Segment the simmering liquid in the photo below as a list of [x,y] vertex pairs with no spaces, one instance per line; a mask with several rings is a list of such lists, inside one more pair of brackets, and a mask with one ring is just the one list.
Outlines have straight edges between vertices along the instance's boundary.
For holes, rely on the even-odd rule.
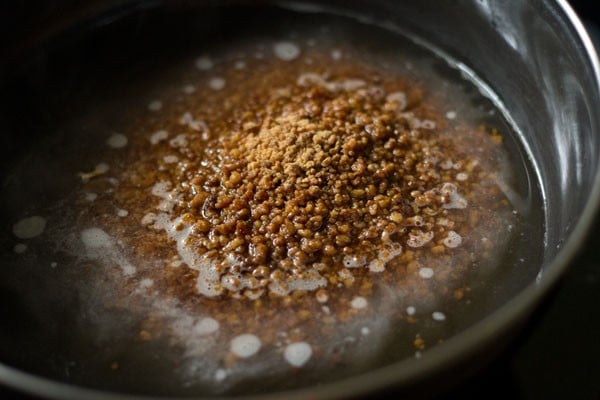
[[542,240],[541,213],[533,212],[541,203],[526,160],[510,128],[490,102],[446,62],[401,36],[343,18],[270,11],[277,22],[267,30],[246,21],[242,35],[232,34],[212,43],[188,47],[176,57],[158,53],[159,64],[128,82],[117,82],[97,104],[65,123],[58,134],[33,150],[34,156],[14,168],[9,178],[26,188],[31,178],[59,172],[68,179],[42,182],[38,190],[49,201],[16,203],[5,200],[18,218],[5,222],[11,231],[1,239],[10,250],[3,255],[10,283],[21,288],[23,275],[54,274],[40,298],[55,297],[59,286],[76,305],[60,328],[87,334],[77,351],[53,360],[76,382],[90,382],[89,371],[102,375],[117,388],[129,387],[132,377],[148,376],[147,386],[132,389],[138,392],[193,393],[199,390],[227,393],[283,389],[340,377],[404,358],[426,356],[427,349],[479,319],[475,310],[495,302],[494,281],[511,274],[532,274],[527,268],[539,252],[528,244]]

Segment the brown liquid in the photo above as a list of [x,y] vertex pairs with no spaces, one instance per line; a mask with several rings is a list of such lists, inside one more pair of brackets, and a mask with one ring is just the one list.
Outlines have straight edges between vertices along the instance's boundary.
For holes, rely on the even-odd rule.
[[[453,310],[469,299],[477,264],[497,266],[520,222],[511,202],[510,175],[502,135],[480,122],[487,113],[472,103],[459,85],[445,80],[432,67],[432,59],[369,50],[369,38],[351,47],[343,32],[333,36],[331,27],[234,42],[173,64],[154,80],[119,92],[125,98],[98,109],[73,125],[91,126],[101,151],[85,146],[89,159],[71,171],[80,173],[81,185],[48,220],[51,231],[65,238],[58,246],[68,254],[57,268],[68,269],[73,288],[83,293],[93,326],[106,327],[108,340],[120,337],[135,344],[137,352],[156,352],[175,364],[175,385],[206,386],[219,393],[256,378],[265,382],[287,373],[303,373],[308,381],[318,380],[322,371],[359,369],[370,364],[391,335],[404,344],[403,355],[419,352],[443,336],[429,332],[452,330]],[[107,352],[104,368],[127,375],[128,352]],[[132,316],[133,321],[121,328],[115,311]]]

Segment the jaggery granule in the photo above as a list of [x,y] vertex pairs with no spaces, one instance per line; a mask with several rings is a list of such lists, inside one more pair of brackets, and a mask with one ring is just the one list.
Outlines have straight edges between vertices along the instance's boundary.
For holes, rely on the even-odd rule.
[[[361,77],[330,79],[312,73],[300,75],[285,88],[268,88],[248,102],[240,104],[229,120],[211,132],[212,140],[195,147],[181,134],[168,144],[183,151],[194,167],[172,168],[172,180],[156,182],[152,193],[165,199],[147,222],[159,229],[164,229],[177,244],[185,262],[198,272],[197,290],[204,295],[243,295],[255,299],[267,292],[282,296],[296,290],[315,290],[340,281],[351,282],[355,275],[378,272],[398,264],[397,258],[406,247],[438,253],[460,246],[461,238],[451,210],[467,208],[468,202],[461,193],[468,192],[473,177],[481,173],[475,160],[455,153],[451,140],[437,129],[442,122],[416,99],[407,100],[405,92],[393,91]],[[179,121],[194,131],[209,131],[208,125],[186,113]]]

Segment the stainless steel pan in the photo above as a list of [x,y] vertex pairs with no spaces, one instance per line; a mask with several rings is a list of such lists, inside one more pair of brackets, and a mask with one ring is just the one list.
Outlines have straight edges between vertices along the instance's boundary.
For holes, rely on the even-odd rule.
[[[137,50],[147,41],[148,23],[157,19],[171,27],[184,26],[195,18],[204,23],[203,30],[217,35],[227,30],[226,18],[216,19],[215,6],[264,6],[275,2],[295,11],[340,13],[370,21],[390,29],[400,29],[431,44],[465,65],[464,74],[474,73],[490,88],[498,103],[503,105],[525,152],[531,156],[543,195],[543,235],[536,244],[540,253],[539,262],[494,279],[489,288],[495,295],[478,305],[446,341],[428,350],[421,359],[393,357],[362,372],[323,381],[278,394],[258,388],[255,395],[262,398],[343,398],[371,394],[391,386],[407,394],[423,397],[465,377],[498,353],[561,277],[585,238],[598,206],[600,191],[600,95],[598,58],[579,20],[565,1],[524,1],[464,0],[440,2],[435,0],[403,1],[237,2],[156,1],[98,1],[82,6],[48,3],[39,13],[46,15],[26,33],[15,34],[18,29],[12,25],[14,42],[4,43],[1,64],[0,156],[4,186],[2,193],[1,229],[9,233],[15,210],[9,204],[18,204],[5,174],[6,168],[26,156],[29,146],[40,140],[50,140],[43,133],[57,130],[66,118],[85,106],[72,101],[111,79],[108,72],[146,54]],[[87,345],[89,333],[70,323],[81,299],[69,295],[68,282],[50,276],[46,269],[26,276],[5,268],[0,274],[0,383],[20,390],[54,398],[87,399],[117,398],[118,393],[205,397],[206,393],[154,389],[147,393],[138,388],[154,386],[147,379],[132,372],[117,382],[91,369],[73,377],[66,360],[76,360]],[[40,174],[32,178],[26,190],[32,197],[36,195],[35,179],[69,180],[62,176]],[[113,62],[100,67],[89,65],[96,51],[104,55],[114,55]],[[156,50],[176,53],[167,40],[153,43]],[[40,310],[53,318],[39,318]],[[86,349],[101,354],[104,349]]]

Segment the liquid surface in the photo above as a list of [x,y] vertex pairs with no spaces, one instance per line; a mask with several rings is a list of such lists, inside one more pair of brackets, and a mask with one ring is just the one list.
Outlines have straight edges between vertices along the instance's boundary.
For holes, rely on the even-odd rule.
[[[527,257],[519,238],[535,219],[530,213],[532,201],[524,160],[516,158],[510,132],[491,106],[440,60],[400,37],[342,19],[310,17],[294,24],[283,15],[281,24],[268,34],[254,27],[243,36],[200,48],[166,64],[159,73],[113,90],[111,100],[100,103],[64,128],[66,145],[50,152],[59,155],[78,147],[84,156],[67,164],[52,158],[47,168],[61,170],[73,178],[48,205],[27,205],[10,224],[8,268],[21,269],[9,278],[44,267],[57,271],[58,279],[77,300],[77,317],[66,318],[78,330],[89,328],[89,342],[104,349],[101,359],[65,361],[74,380],[85,383],[87,371],[103,370],[119,388],[141,369],[153,371],[167,370],[165,391],[207,390],[214,393],[247,391],[257,379],[261,391],[340,377],[407,357],[421,357],[427,348],[461,330],[472,303],[491,301],[474,293],[487,292],[486,282],[523,267]],[[39,172],[26,162],[12,172],[15,180]],[[292,373],[298,378],[283,384],[279,377]],[[84,143],[72,132],[87,131]]]

